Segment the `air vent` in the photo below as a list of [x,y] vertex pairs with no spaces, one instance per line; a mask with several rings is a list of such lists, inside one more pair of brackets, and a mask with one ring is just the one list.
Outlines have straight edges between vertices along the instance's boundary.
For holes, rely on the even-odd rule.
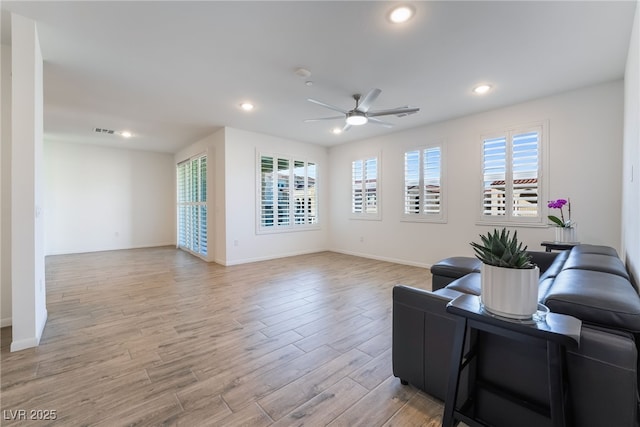
[[101,128],[94,128],[94,132],[101,134],[106,134],[111,135],[115,134],[115,131],[113,130]]

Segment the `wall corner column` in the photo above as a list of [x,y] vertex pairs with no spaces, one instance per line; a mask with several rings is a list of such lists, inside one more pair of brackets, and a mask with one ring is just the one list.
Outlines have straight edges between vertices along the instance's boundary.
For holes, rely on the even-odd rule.
[[12,46],[12,92],[11,107],[12,113],[11,164],[11,231],[12,323],[12,337],[11,352],[35,346],[39,344],[47,319],[44,256],[44,232],[43,209],[44,192],[43,129],[43,61],[35,21],[12,13],[11,22]]

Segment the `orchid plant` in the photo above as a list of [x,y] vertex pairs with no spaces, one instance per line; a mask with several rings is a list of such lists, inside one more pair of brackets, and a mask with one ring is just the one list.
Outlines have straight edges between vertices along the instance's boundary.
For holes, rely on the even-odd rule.
[[[549,220],[559,227],[566,228],[572,228],[574,224],[571,219],[571,205],[570,200],[562,199],[556,199],[548,202],[548,207],[552,209],[560,209],[560,218],[556,217],[558,216],[550,215],[548,216]],[[568,211],[568,219],[565,220],[564,212],[563,209],[566,204]]]

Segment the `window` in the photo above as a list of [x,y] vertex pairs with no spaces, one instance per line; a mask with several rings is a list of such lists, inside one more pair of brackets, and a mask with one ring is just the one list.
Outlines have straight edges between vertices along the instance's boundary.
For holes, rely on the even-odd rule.
[[380,219],[379,196],[379,185],[378,157],[352,161],[352,192],[351,213],[353,218],[361,218]]
[[203,256],[207,256],[207,185],[206,181],[207,171],[207,158],[205,154],[177,164],[177,209],[178,247],[182,248]]
[[521,129],[504,131],[500,133],[482,137],[482,165],[483,177],[481,221],[495,223],[514,223],[521,224],[542,223],[542,206],[540,201],[544,200],[541,187],[543,164],[543,144],[545,127],[542,124]]
[[442,222],[446,220],[443,192],[442,165],[443,147],[439,145],[407,151],[404,155],[404,212],[403,219],[410,221],[427,221]]
[[283,156],[277,156],[260,154],[258,163],[260,168],[259,177],[259,205],[258,232],[288,231],[298,229],[304,226],[318,225],[317,167],[316,163],[306,161]]

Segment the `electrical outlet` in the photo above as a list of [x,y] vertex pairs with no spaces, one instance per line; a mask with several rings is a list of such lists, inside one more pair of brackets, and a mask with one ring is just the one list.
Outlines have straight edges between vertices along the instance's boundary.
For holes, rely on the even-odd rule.
[[359,240],[361,244],[362,243],[364,242],[364,237],[362,236],[361,235]]

